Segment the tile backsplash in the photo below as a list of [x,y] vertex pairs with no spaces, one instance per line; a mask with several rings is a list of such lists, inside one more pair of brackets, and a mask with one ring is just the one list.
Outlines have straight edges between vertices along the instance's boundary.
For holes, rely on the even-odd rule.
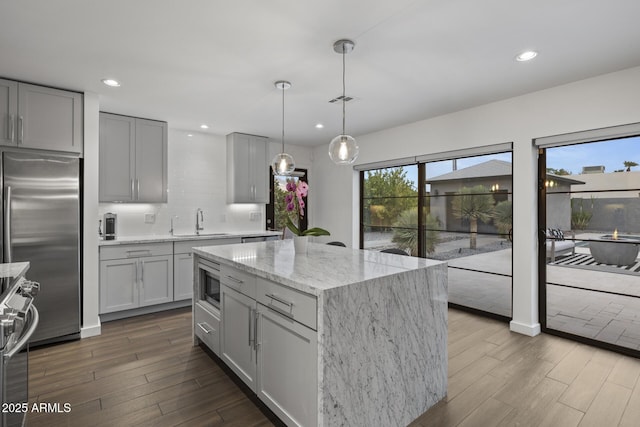
[[161,204],[113,203],[100,203],[98,221],[106,211],[118,214],[118,235],[125,236],[152,235],[169,234],[171,217],[174,217],[174,232],[178,234],[195,233],[196,209],[201,208],[204,213],[204,232],[256,231],[265,229],[265,206],[258,204],[226,204],[226,140],[224,136],[170,129],[168,135],[168,202]]

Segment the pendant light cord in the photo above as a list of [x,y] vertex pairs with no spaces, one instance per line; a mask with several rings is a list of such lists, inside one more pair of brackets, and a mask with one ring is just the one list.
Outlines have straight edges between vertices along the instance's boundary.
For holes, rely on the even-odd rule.
[[343,115],[342,126],[343,130],[342,135],[346,135],[345,127],[346,105],[345,96],[346,91],[345,76],[346,69],[345,65],[346,47],[343,43],[342,49],[343,69],[342,77],[343,95],[342,101],[343,105]]
[[285,132],[284,128],[285,124],[285,93],[284,95],[285,89],[285,85],[283,82],[282,87],[282,139],[282,153],[284,153],[284,136]]

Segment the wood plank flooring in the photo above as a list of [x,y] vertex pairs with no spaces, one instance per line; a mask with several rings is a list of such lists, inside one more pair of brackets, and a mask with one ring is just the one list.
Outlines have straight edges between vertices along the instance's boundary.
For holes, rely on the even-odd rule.
[[27,426],[155,426],[271,426],[281,424],[276,420],[270,420],[271,414],[265,415],[219,365],[199,347],[193,347],[191,339],[191,310],[187,308],[103,323],[101,336],[32,350],[30,354],[30,404],[37,402],[71,404],[71,411],[67,413],[28,413]]
[[[71,404],[69,413],[29,413],[26,426],[269,426],[281,424],[271,414],[258,408],[233,378],[201,349],[191,345],[191,313],[188,308],[104,323],[102,336],[33,350],[30,354],[30,402]],[[510,332],[506,324],[452,309],[449,313],[449,384],[448,397],[412,423],[411,427],[482,426],[563,426],[638,426],[640,418],[640,360],[631,358],[545,334],[532,338]]]

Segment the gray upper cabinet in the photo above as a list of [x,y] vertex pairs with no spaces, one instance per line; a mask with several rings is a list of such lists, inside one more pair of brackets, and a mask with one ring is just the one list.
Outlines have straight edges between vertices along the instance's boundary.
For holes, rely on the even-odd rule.
[[83,99],[81,94],[62,90],[5,80],[0,80],[0,113],[2,117],[0,128],[2,132],[1,144],[35,149],[50,150],[82,154],[83,150]]
[[227,135],[227,181],[228,185],[227,198],[228,203],[269,203],[269,179],[268,138],[259,136],[236,133]]
[[0,79],[0,113],[1,117],[0,128],[0,142],[4,145],[16,145],[17,143],[16,131],[17,109],[17,82]]
[[142,119],[106,113],[100,113],[100,144],[99,161],[100,167],[99,198],[100,202],[130,202],[163,203],[167,202],[167,123],[158,121]]

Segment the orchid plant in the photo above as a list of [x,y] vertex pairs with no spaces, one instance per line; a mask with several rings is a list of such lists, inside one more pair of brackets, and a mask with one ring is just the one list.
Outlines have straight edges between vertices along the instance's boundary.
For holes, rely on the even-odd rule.
[[291,231],[294,234],[298,236],[327,236],[331,234],[326,230],[318,227],[311,228],[306,230],[301,230],[292,220],[292,216],[298,219],[297,223],[300,224],[300,219],[304,216],[305,210],[305,204],[304,199],[307,195],[309,187],[307,183],[299,179],[297,183],[292,179],[287,179],[286,189],[287,193],[285,197],[286,210],[288,214],[286,225]]

